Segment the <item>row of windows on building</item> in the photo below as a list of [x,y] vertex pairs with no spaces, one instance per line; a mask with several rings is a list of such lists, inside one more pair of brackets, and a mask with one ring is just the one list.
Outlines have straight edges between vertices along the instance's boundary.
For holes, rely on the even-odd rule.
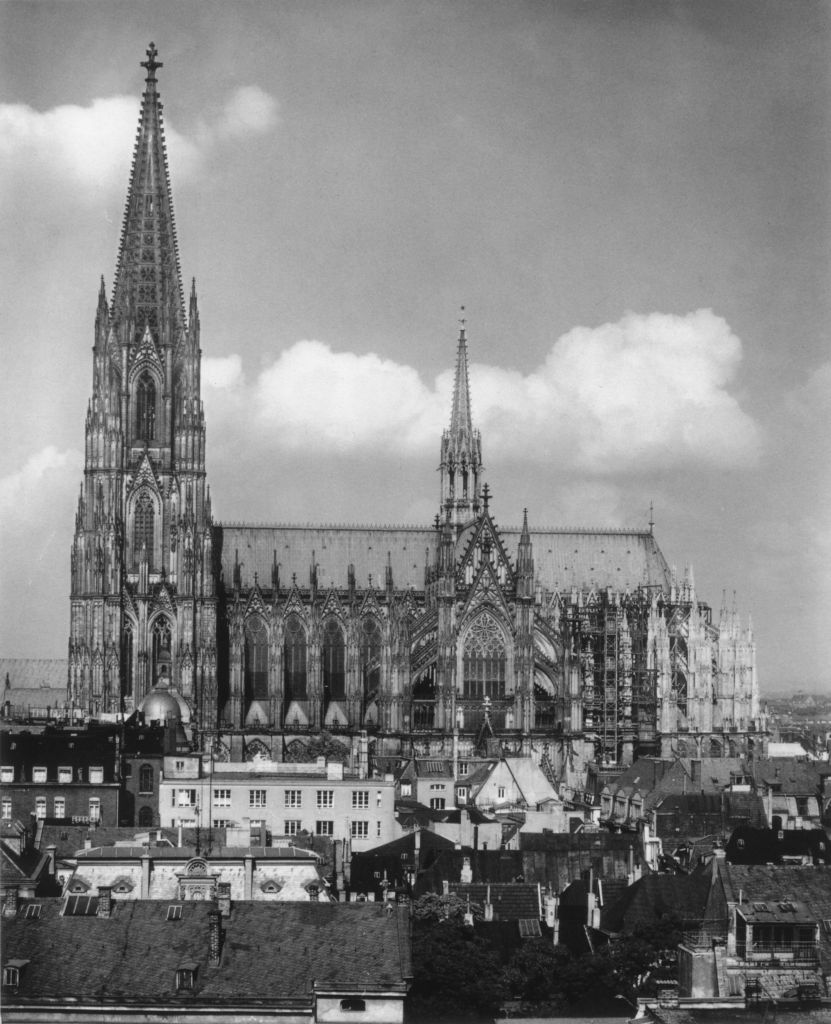
[[[87,782],[91,784],[104,784],[104,766],[90,766],[87,770],[83,767],[59,766],[57,770],[57,783],[62,784],[71,784],[75,782]],[[1,766],[0,771],[0,783],[7,784],[30,781],[34,783],[44,784],[50,782],[48,768],[44,766],[34,766],[31,771],[31,781],[23,778],[15,778],[16,771],[14,766]],[[87,777],[83,778],[86,771]],[[23,776],[23,770],[19,773]]]
[[[99,822],[101,818],[101,798],[93,797],[88,800],[88,815],[81,816],[75,815],[79,820],[88,818],[90,822]],[[66,800],[62,797],[54,797],[52,803],[52,817],[62,819],[66,817]],[[36,797],[34,804],[34,811],[37,819],[41,820],[47,818],[48,802],[46,797]],[[0,806],[0,817],[5,820],[11,820],[13,815],[13,800],[8,797],[3,797]]]
[[[179,788],[171,790],[171,806],[195,806],[197,802],[197,790],[193,788]],[[248,789],[248,806],[252,808],[266,808],[269,790],[261,788]],[[285,789],[283,793],[283,806],[287,808],[299,808],[303,806],[303,789]],[[230,807],[232,803],[232,788],[213,788],[212,803],[214,807]],[[368,809],[370,805],[370,790],[354,790],[351,794],[351,805],[353,809]],[[316,790],[316,808],[321,809],[334,808],[334,789]],[[379,807],[382,801],[382,794],[379,790],[376,795],[376,802]]]
[[[322,837],[335,837],[335,820],[316,820],[311,828],[307,829],[302,819],[285,819],[282,823],[282,834],[289,837],[297,836],[306,831]],[[349,833],[352,839],[369,839],[372,832],[372,822],[368,820],[351,820],[349,824]],[[238,823],[232,819],[212,818],[211,825],[215,828],[228,828],[235,827]],[[263,819],[251,819],[246,823],[252,831],[267,827],[267,822]],[[173,827],[193,827],[193,819],[182,818],[173,820]],[[375,838],[380,838],[383,834],[382,822],[375,821]]]

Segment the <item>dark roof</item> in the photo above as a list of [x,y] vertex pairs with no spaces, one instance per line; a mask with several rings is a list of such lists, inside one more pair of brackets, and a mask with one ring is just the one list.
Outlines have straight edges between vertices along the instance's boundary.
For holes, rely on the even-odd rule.
[[647,926],[667,917],[677,918],[684,922],[699,922],[703,920],[710,887],[710,879],[704,875],[649,874],[643,877],[624,890],[616,901],[604,907],[601,914],[602,928],[612,932],[631,932],[638,926]]
[[[310,1002],[312,989],[404,992],[406,980],[411,974],[407,910],[375,904],[291,903],[237,902],[233,906],[230,917],[222,919],[223,940],[220,964],[209,966],[209,904],[193,901],[183,903],[180,920],[167,921],[169,901],[114,900],[111,918],[63,917],[64,899],[41,900],[42,910],[38,919],[26,917],[24,901],[15,919],[5,919],[2,937],[3,961],[13,958],[31,961],[21,974],[19,998],[113,998],[134,999],[175,998],[175,973],[185,960],[199,964],[193,993],[186,996],[188,1003],[204,1000],[217,1004],[238,999]],[[266,956],[271,966],[263,970]]]
[[485,906],[489,893],[494,912],[494,920],[520,920],[539,919],[541,912],[539,887],[535,884],[517,883],[468,884],[450,882],[449,891],[463,899]]
[[[179,830],[172,828],[139,829],[135,827],[103,827],[91,828],[87,825],[65,825],[45,824],[39,831],[37,839],[38,848],[43,851],[50,845],[56,845],[56,856],[63,858],[72,857],[84,848],[86,840],[90,840],[93,847],[113,847],[115,843],[132,841],[134,846],[141,846],[136,837],[148,835],[151,848],[159,844],[158,835],[162,835],[162,846],[168,849],[178,844]],[[183,846],[195,848],[197,840],[196,829],[182,829]],[[210,836],[214,850],[225,842],[225,830],[213,828]],[[203,852],[208,843],[208,830],[202,829],[200,838]]]
[[[831,866],[737,865],[722,862],[719,866],[719,873],[726,899],[738,904],[740,893],[743,901],[778,901],[789,900],[803,902],[808,906],[818,921],[831,920]],[[831,936],[823,926],[820,930],[820,958],[826,973],[831,967]]]
[[788,796],[818,796],[820,789],[820,774],[816,765],[806,760],[795,758],[774,758],[764,759],[758,758],[750,762],[749,766],[757,785],[767,785]]

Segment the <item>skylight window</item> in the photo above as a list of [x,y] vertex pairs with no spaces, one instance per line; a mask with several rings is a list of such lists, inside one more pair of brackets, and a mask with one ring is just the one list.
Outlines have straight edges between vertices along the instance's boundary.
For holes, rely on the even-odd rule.
[[182,905],[169,905],[167,911],[167,921],[176,921],[181,920],[183,908]]

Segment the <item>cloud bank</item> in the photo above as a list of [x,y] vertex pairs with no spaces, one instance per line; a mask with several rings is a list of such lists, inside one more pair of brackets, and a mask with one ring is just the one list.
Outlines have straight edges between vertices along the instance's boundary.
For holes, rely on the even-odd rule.
[[[599,476],[660,470],[688,463],[724,467],[757,461],[761,444],[760,430],[729,389],[742,360],[742,345],[723,318],[704,308],[685,316],[628,313],[618,322],[591,328],[578,326],[554,342],[543,364],[528,374],[500,367],[473,363],[470,371],[474,422],[483,434],[485,458],[520,459]],[[303,340],[284,351],[247,383],[239,356],[205,360],[204,377],[207,413],[213,437],[237,435],[235,445],[254,433],[266,450],[420,455],[434,452],[449,418],[453,374],[449,369],[428,384],[413,367],[369,354],[336,352],[320,341]]]
[[[12,186],[35,182],[45,192],[55,184],[76,186],[72,199],[90,202],[100,199],[102,192],[123,191],[138,122],[139,102],[135,96],[118,95],[94,100],[87,106],[63,105],[41,112],[25,104],[0,104],[0,166],[7,168],[2,177]],[[214,147],[248,136],[263,135],[275,128],[279,121],[277,101],[258,86],[243,86],[236,90],[213,119],[200,121],[189,135],[184,135],[165,117],[165,134],[171,163],[176,167],[176,183],[185,183],[198,174]]]

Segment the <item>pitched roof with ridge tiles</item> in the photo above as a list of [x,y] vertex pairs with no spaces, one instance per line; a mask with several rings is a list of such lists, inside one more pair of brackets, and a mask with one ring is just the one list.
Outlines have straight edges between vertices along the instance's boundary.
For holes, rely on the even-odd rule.
[[[169,901],[114,901],[110,918],[63,916],[64,899],[43,899],[39,918],[28,918],[23,900],[15,918],[5,918],[2,937],[3,963],[11,959],[27,960],[16,999],[101,999],[137,1000],[176,999],[176,971],[186,961],[198,965],[193,991],[182,997],[190,1006],[201,1001],[219,1006],[239,1000],[260,1000],[273,1005],[309,1005],[314,989],[353,992],[404,992],[412,973],[407,913],[404,907],[363,904],[234,902],[230,916],[222,919],[222,953],[217,967],[209,964],[209,915],[211,904],[185,900],[178,920],[168,920]],[[263,970],[265,957],[272,966]]]
[[469,899],[473,903],[484,905],[489,897],[494,909],[494,920],[509,921],[539,919],[542,915],[540,890],[538,885],[527,883],[462,883],[450,882],[449,887],[450,892],[464,899]]

